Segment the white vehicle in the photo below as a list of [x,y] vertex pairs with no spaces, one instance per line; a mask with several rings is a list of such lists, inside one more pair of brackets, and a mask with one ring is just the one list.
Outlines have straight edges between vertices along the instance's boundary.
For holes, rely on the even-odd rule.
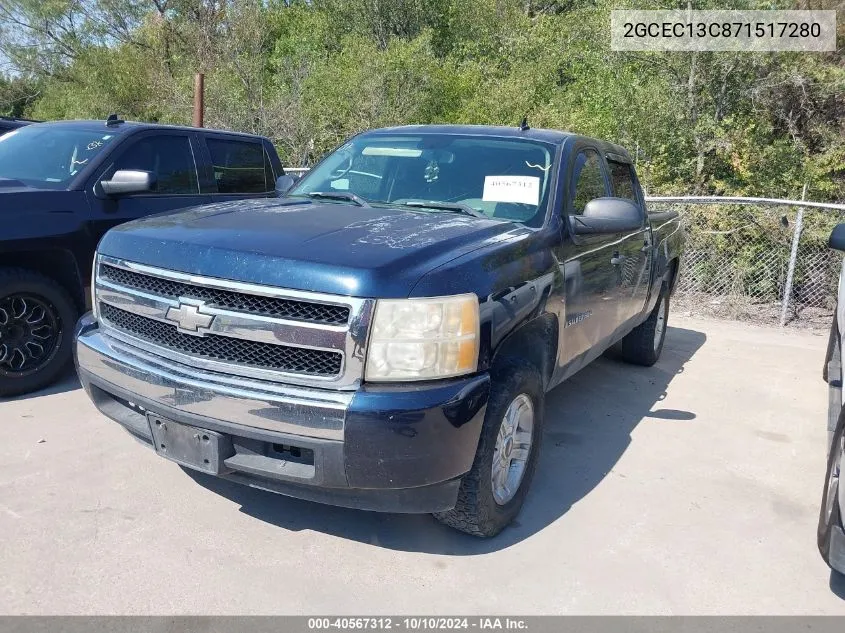
[[[845,330],[845,257],[839,277],[837,307],[831,328],[823,375],[829,387],[828,432],[828,461],[818,527],[818,546],[823,559],[835,572],[845,575],[845,535],[842,510],[845,499],[845,489],[839,485],[841,474],[845,468],[845,412],[843,408],[842,373],[843,339],[842,334]],[[845,222],[834,227],[829,240],[829,247],[845,253]]]

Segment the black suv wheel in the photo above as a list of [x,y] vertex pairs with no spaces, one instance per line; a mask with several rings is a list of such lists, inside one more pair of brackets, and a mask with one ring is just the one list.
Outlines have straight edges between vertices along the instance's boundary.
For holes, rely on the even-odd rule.
[[0,397],[7,397],[30,392],[44,387],[55,381],[70,361],[73,328],[79,313],[65,289],[51,279],[38,273],[22,269],[0,268]]

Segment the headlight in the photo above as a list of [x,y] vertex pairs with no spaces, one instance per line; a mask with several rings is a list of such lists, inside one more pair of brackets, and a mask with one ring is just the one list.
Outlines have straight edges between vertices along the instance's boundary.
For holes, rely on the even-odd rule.
[[377,301],[370,336],[365,376],[367,381],[406,381],[445,378],[474,372],[477,368],[479,335],[479,318],[478,299],[473,293],[446,297]]
[[90,287],[92,312],[93,317],[95,320],[98,319],[98,310],[96,298],[95,286],[97,271],[98,257],[96,253],[95,253],[92,266],[91,283]]

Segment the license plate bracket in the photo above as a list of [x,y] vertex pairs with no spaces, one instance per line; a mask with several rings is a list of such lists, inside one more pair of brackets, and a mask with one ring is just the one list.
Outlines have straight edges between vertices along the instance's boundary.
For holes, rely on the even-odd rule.
[[152,414],[147,415],[155,450],[160,456],[190,468],[216,475],[226,470],[223,460],[233,455],[234,451],[231,440],[228,436],[212,431],[177,422]]

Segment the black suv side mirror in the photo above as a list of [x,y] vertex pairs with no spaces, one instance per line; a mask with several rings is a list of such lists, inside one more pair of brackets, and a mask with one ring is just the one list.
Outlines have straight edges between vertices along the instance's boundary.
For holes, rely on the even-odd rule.
[[111,180],[99,182],[105,195],[113,196],[147,192],[152,191],[156,183],[156,177],[154,173],[140,170],[119,170],[114,173]]
[[836,250],[845,252],[845,223],[840,223],[834,227],[830,235],[828,243],[829,247]]
[[604,197],[592,200],[586,204],[582,215],[570,215],[570,225],[575,234],[608,234],[635,230],[643,226],[643,214],[640,208],[629,199],[609,197]]

